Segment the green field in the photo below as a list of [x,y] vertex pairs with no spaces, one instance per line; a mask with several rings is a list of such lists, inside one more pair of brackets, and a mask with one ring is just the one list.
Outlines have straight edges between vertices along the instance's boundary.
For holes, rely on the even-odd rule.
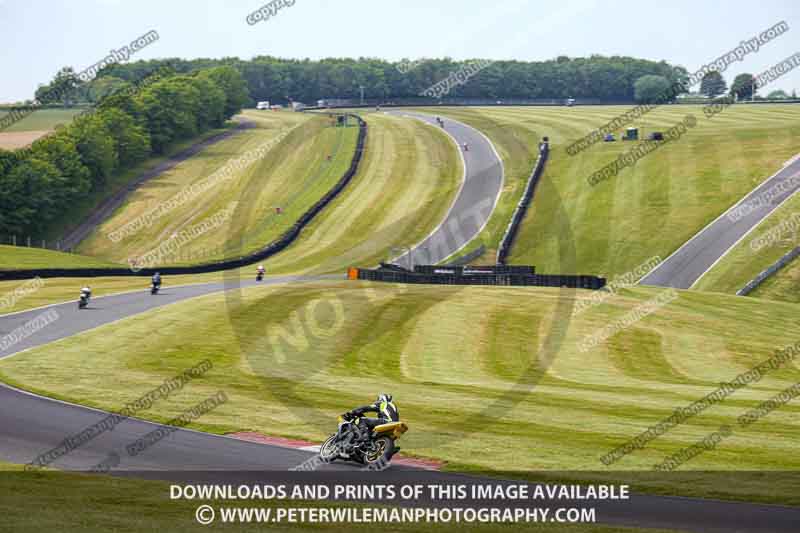
[[[218,433],[246,430],[319,441],[334,427],[336,414],[369,400],[378,390],[392,391],[411,429],[401,444],[405,453],[447,461],[447,468],[526,472],[542,470],[646,471],[672,453],[690,445],[799,380],[798,366],[778,369],[607,468],[598,458],[661,420],[772,355],[773,351],[794,342],[794,305],[682,290],[678,299],[584,353],[577,347],[590,335],[660,293],[652,288],[635,288],[610,298],[570,319],[573,293],[554,289],[402,286],[331,281],[297,286],[258,287],[237,294],[207,296],[134,317],[0,361],[1,380],[50,396],[113,410],[164,379],[207,357],[215,368],[168,403],[156,404],[146,416],[163,422],[217,390],[225,390],[231,401],[204,417],[193,427]],[[796,442],[800,436],[799,407],[791,402],[748,428],[739,428],[715,450],[699,455],[679,470],[797,470]],[[649,488],[686,494],[741,498],[798,504],[800,493],[770,477],[753,484],[710,487],[700,482],[670,484],[661,476]]]
[[32,247],[21,246],[0,245],[0,271],[5,270],[40,268],[65,268],[118,266],[120,265],[85,255],[65,253]]
[[[82,112],[83,108],[48,108],[35,111],[2,131],[10,132],[41,131],[53,130],[56,126],[69,123],[74,116]],[[0,119],[9,112],[4,109],[0,109]]]
[[[679,140],[659,148],[609,180],[592,187],[587,182],[588,177],[631,147],[631,143],[600,143],[573,157],[564,152],[570,143],[628,109],[622,106],[600,106],[505,108],[437,108],[437,113],[470,123],[492,139],[504,159],[509,186],[494,219],[482,237],[489,248],[485,259],[490,259],[531,170],[537,143],[543,135],[551,138],[552,155],[510,257],[512,263],[536,265],[541,272],[590,273],[610,277],[627,272],[657,254],[664,258],[800,151],[800,107],[790,105],[734,106],[712,119],[706,119],[700,106],[680,106],[659,107],[635,123],[643,136],[655,130],[664,131],[692,113],[698,124]],[[574,258],[563,250],[566,242],[575,248]]]

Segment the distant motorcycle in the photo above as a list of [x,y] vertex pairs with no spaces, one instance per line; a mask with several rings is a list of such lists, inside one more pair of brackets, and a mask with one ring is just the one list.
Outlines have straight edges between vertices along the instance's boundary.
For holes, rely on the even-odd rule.
[[261,282],[262,281],[264,277],[264,273],[262,272],[258,272],[256,277],[256,281],[259,282]]
[[82,290],[80,294],[78,305],[79,310],[81,309],[85,309],[88,305],[90,299],[91,293],[91,291]]
[[409,428],[403,421],[389,422],[376,426],[372,431],[367,442],[363,444],[359,443],[357,437],[359,433],[358,425],[359,419],[340,416],[339,421],[338,431],[332,435],[321,445],[319,455],[321,460],[327,463],[340,459],[351,460],[367,466],[373,465],[388,464],[393,456],[400,448],[395,445],[395,441],[401,437]]
[[151,283],[151,295],[155,295],[159,292],[160,288],[160,283],[156,283],[155,282]]

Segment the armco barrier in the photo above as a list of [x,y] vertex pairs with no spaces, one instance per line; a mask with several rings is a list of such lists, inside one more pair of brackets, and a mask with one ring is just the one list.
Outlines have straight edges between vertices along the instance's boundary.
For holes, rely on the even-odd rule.
[[481,244],[478,248],[448,263],[448,265],[465,265],[479,258],[484,254],[486,249],[485,245]]
[[529,178],[524,192],[513,214],[510,222],[498,248],[496,263],[502,265],[506,262],[508,254],[509,254],[520,225],[529,206],[532,201],[535,189],[542,174],[549,154],[549,144],[546,140],[540,144],[539,155],[533,170]]
[[735,294],[740,296],[744,296],[748,294],[775,273],[800,255],[800,247],[795,247],[795,248],[783,256],[772,265],[763,271]]
[[465,267],[460,271],[451,267],[419,266],[413,271],[400,268],[389,268],[369,269],[353,268],[349,269],[349,279],[398,283],[452,285],[482,285],[560,287],[589,289],[596,290],[605,286],[607,279],[589,275],[560,275],[534,274],[534,266],[516,266],[510,268],[519,269],[514,272],[499,270],[492,272],[492,267]]
[[191,274],[222,271],[242,267],[261,261],[278,253],[290,245],[300,234],[305,227],[345,188],[357,171],[362,156],[367,135],[367,125],[360,116],[350,114],[358,121],[359,131],[356,148],[350,166],[334,187],[312,206],[281,236],[260,250],[240,258],[192,266],[147,268],[134,272],[127,268],[72,268],[50,269],[32,269],[0,271],[0,281],[26,279],[36,276],[43,278],[62,277],[99,277],[122,276],[150,276],[156,271],[168,275]]

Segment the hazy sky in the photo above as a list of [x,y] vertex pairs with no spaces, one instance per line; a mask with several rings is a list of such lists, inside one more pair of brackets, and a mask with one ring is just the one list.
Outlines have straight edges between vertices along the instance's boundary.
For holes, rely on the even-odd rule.
[[[181,0],[0,0],[0,34],[4,38],[0,59],[0,103],[31,98],[38,84],[49,81],[60,67],[69,65],[80,71],[151,30],[159,32],[159,40],[131,56],[131,60],[167,57],[187,58],[236,56],[245,59],[258,55],[301,58],[370,56],[396,60],[406,57],[435,57],[543,60],[561,55],[576,56],[620,54],[680,64],[692,71],[780,21],[787,21],[790,30],[722,73],[729,84],[738,72],[758,73],[800,50],[800,2],[796,0],[774,0],[717,2],[697,0],[646,1],[584,0],[529,1],[525,0],[407,0],[399,2],[376,0],[296,0],[268,20],[249,26],[245,17],[266,3],[258,0],[225,1]],[[800,90],[800,67],[759,92],[763,95],[774,89]]]

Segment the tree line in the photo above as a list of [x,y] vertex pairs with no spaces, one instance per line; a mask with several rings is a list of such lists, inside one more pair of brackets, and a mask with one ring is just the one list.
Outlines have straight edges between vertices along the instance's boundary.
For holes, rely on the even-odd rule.
[[765,98],[758,95],[758,86],[755,82],[755,76],[750,73],[741,73],[735,77],[729,90],[723,75],[718,72],[710,72],[703,78],[700,89],[700,93],[710,98],[714,98],[728,92],[729,95],[741,100],[756,99],[781,100],[790,99],[797,99],[796,90],[789,94],[782,90],[773,90],[768,93]]
[[[249,61],[235,58],[185,60],[177,58],[143,61],[111,65],[98,74],[97,84],[109,85],[140,79],[166,65],[178,72],[186,73],[221,65],[231,66],[238,70],[247,83],[250,95],[254,101],[285,102],[291,100],[310,103],[329,98],[359,98],[363,87],[365,98],[386,100],[396,98],[418,97],[421,93],[468,63],[447,58],[392,62],[374,58],[303,60],[258,56]],[[461,85],[453,88],[448,97],[549,99],[590,98],[612,101],[631,101],[634,97],[634,83],[644,75],[659,75],[674,83],[687,72],[681,67],[675,67],[664,61],[657,62],[624,56],[576,58],[562,56],[552,60],[535,62],[513,61],[495,61]],[[103,91],[88,86],[87,91]]]
[[[37,140],[30,147],[9,151],[0,149],[0,234],[38,235],[52,222],[66,212],[74,202],[94,190],[101,189],[114,173],[126,170],[153,155],[163,154],[172,143],[194,137],[210,129],[221,127],[248,102],[247,84],[235,68],[225,65],[181,74],[164,65],[145,76],[118,84],[93,106],[76,117],[67,125],[58,127],[55,132]],[[68,91],[50,89],[49,93],[59,98],[71,98]],[[62,72],[61,78],[69,77],[69,72]],[[80,84],[65,82],[75,88]]]

